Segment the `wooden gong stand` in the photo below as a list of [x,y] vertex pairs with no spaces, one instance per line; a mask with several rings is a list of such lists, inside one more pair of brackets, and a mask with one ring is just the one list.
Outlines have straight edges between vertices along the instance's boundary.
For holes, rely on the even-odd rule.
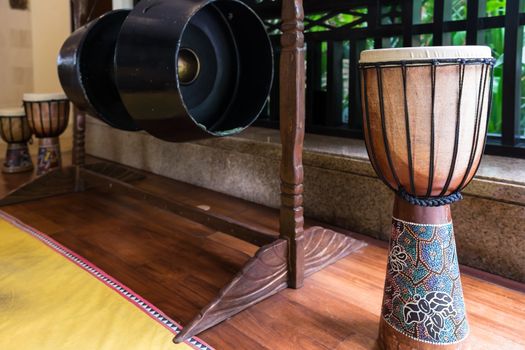
[[[174,340],[180,342],[211,327],[285,288],[301,288],[305,278],[362,247],[364,243],[342,234],[320,227],[304,228],[303,203],[303,167],[302,163],[305,111],[305,57],[303,28],[303,0],[282,0],[282,25],[280,71],[280,132],[282,147],[282,155],[280,172],[281,182],[280,236],[238,224],[230,218],[208,213],[198,208],[174,201],[135,187],[131,182],[143,176],[124,167],[108,163],[89,165],[85,164],[85,114],[74,108],[73,155],[73,165],[44,175],[19,187],[0,200],[0,206],[60,194],[82,191],[91,186],[103,186],[112,192],[124,194],[147,201],[151,204],[168,210],[254,244],[260,247],[254,256],[248,260],[242,269],[218,294],[209,304],[200,311]],[[73,27],[77,28],[88,21],[88,0],[72,0]]]

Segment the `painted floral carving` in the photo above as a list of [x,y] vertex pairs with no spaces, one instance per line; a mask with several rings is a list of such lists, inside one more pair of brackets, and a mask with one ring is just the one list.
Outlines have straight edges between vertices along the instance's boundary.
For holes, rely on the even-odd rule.
[[389,256],[389,260],[391,268],[393,271],[398,272],[402,271],[404,267],[406,267],[407,263],[406,265],[407,254],[403,247],[399,245],[397,245],[392,248]]
[[432,338],[437,341],[439,340],[439,335],[445,324],[444,319],[451,316],[456,316],[457,312],[453,309],[452,298],[447,293],[441,292],[430,292],[423,296],[417,295],[414,296],[413,301],[407,303],[403,308],[404,321],[409,325],[413,323],[423,323],[428,335]]
[[450,344],[460,341],[468,335],[468,325],[466,317],[459,271],[457,264],[457,256],[451,223],[440,225],[424,225],[406,222],[395,219],[393,221],[387,272],[385,285],[382,315],[385,321],[398,331],[407,336],[424,342],[436,344]]

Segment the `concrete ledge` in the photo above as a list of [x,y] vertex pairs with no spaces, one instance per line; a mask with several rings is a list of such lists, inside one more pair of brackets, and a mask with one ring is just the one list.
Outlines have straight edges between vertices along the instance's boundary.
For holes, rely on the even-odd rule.
[[[251,128],[240,136],[205,140],[181,144],[163,142],[143,132],[131,133],[115,130],[93,119],[88,119],[87,150],[89,154],[121,163],[272,207],[279,207],[279,172],[280,148],[278,131],[260,128]],[[478,174],[464,192],[465,200],[453,205],[453,212],[460,263],[520,281],[525,283],[525,160],[485,156]],[[316,219],[385,240],[389,238],[393,195],[376,176],[369,162],[363,141],[307,134],[305,141],[304,165],[305,169],[305,215]]]

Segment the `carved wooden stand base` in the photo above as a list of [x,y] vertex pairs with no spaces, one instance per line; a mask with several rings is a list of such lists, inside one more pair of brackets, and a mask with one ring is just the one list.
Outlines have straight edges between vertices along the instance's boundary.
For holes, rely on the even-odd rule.
[[[288,240],[279,238],[272,232],[266,232],[241,225],[232,219],[204,211],[186,204],[177,202],[139,188],[129,183],[142,178],[142,175],[128,168],[110,163],[97,163],[78,168],[73,166],[54,170],[32,180],[13,191],[0,200],[0,205],[5,205],[63,194],[77,192],[78,176],[85,185],[84,189],[96,187],[101,189],[105,188],[112,193],[124,194],[139,199],[229,234],[261,247],[236,276],[219,292],[218,296],[203,309],[183,330],[174,340],[178,343],[205,330],[284,289],[289,286]],[[321,227],[312,227],[304,231],[304,276],[307,277],[359,249],[366,244],[350,237]]]
[[62,168],[56,169],[48,172],[41,176],[35,178],[6,194],[0,201],[0,206],[13,204],[58,195],[74,192],[74,171],[73,167]]
[[[0,206],[7,205],[69,193],[78,192],[77,186],[78,178],[78,168],[73,166],[55,169],[33,179],[13,190],[0,199]],[[142,175],[127,168],[115,164],[107,163],[96,163],[96,164],[85,165],[85,169],[105,178],[111,178],[125,182],[141,179]]]
[[[261,247],[236,276],[219,292],[218,296],[199,312],[173,341],[181,342],[215,325],[290,286],[289,281],[289,270],[288,241],[277,237],[274,232],[266,232],[245,226],[230,218],[207,212],[187,204],[175,201],[124,182],[121,176],[107,176],[88,168],[83,168],[80,174],[89,186],[96,186],[100,189],[104,188],[109,192],[127,195],[137,199],[146,201],[152,205],[171,211],[177,214]],[[366,244],[348,236],[320,227],[312,227],[304,231],[304,275],[307,277],[359,249]]]
[[[260,248],[252,259],[251,258],[229,284],[222,289],[217,297],[200,312],[181,332],[173,341],[179,343],[215,325],[249,307],[267,298],[288,287],[288,242],[283,239],[277,239],[276,241]],[[363,247],[365,243],[336,232],[320,227],[311,227],[305,231],[305,277],[310,275]]]

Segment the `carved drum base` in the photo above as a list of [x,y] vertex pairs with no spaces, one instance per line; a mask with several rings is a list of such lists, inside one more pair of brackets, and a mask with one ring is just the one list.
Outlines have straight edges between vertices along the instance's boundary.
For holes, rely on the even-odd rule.
[[449,205],[429,208],[414,206],[396,197],[386,276],[379,339],[385,349],[466,349],[468,345],[465,341],[468,334],[468,328],[452,223]]
[[41,175],[53,170],[61,167],[61,157],[60,146],[58,137],[51,137],[47,138],[43,138],[39,140],[38,162],[37,165],[37,175]]
[[18,173],[22,172],[31,171],[33,167],[27,144],[25,143],[8,143],[5,160],[2,169],[2,173]]

